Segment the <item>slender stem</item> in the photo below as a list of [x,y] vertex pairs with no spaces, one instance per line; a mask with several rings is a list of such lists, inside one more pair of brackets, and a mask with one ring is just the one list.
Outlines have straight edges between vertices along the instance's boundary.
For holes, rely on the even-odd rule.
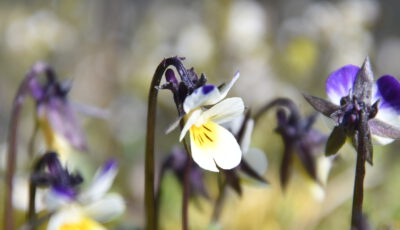
[[189,229],[189,225],[188,216],[189,215],[188,208],[189,204],[190,186],[190,174],[192,161],[191,157],[187,157],[187,159],[185,169],[184,180],[183,187],[182,206],[182,230],[187,230]]
[[264,106],[255,114],[254,118],[255,124],[260,119],[262,115],[270,109],[275,106],[285,106],[290,110],[291,114],[292,117],[297,120],[300,120],[300,114],[297,107],[296,106],[290,99],[286,98],[278,98],[270,102]]
[[13,108],[11,114],[11,120],[9,128],[8,146],[7,167],[6,179],[5,194],[5,203],[3,219],[4,227],[5,230],[14,230],[14,216],[12,204],[13,196],[13,180],[15,172],[16,165],[17,159],[17,141],[18,135],[19,119],[22,107],[25,100],[27,83],[27,79],[24,80],[20,86],[14,99],[13,104]]
[[220,216],[222,209],[224,201],[225,194],[227,186],[226,180],[225,178],[221,178],[222,181],[220,181],[219,186],[219,191],[217,199],[214,206],[212,217],[212,223],[216,223],[218,220]]
[[[35,216],[36,211],[35,210],[36,192],[36,185],[31,181],[30,180],[29,187],[29,206],[27,216],[28,221],[35,221],[36,217]],[[34,226],[33,225],[31,229],[34,230]]]
[[362,124],[359,124],[357,140],[358,141],[357,148],[357,159],[356,164],[355,177],[353,197],[352,212],[351,223],[352,229],[356,230],[361,222],[362,215],[363,211],[363,194],[365,173],[366,151],[365,145],[367,144],[365,139],[366,135],[364,129],[362,128]]
[[28,92],[29,86],[31,83],[32,79],[36,78],[39,74],[46,73],[47,76],[54,76],[53,72],[47,64],[43,63],[36,63],[27,74],[25,78],[21,83],[19,87],[13,102],[13,106],[10,119],[11,119],[9,127],[8,146],[7,167],[5,193],[5,207],[3,216],[4,230],[14,230],[14,216],[12,204],[13,196],[13,179],[14,177],[17,159],[17,143],[18,135],[19,121],[21,110]]
[[145,204],[146,216],[145,229],[150,230],[155,230],[157,221],[156,222],[155,206],[154,171],[154,147],[157,106],[158,86],[159,88],[160,83],[166,69],[171,65],[175,66],[178,72],[181,76],[184,75],[186,70],[183,66],[181,61],[177,56],[172,58],[164,59],[158,66],[153,76],[152,81],[150,87],[148,99],[148,112],[146,141],[145,154]]

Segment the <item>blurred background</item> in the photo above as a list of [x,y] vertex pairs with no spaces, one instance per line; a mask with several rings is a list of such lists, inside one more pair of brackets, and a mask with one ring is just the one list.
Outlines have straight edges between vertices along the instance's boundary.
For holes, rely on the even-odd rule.
[[[210,83],[219,84],[229,80],[238,69],[242,76],[229,94],[243,97],[246,105],[254,111],[278,96],[285,96],[295,101],[303,114],[310,114],[312,110],[302,97],[301,91],[325,98],[325,80],[330,72],[346,64],[361,65],[366,55],[370,56],[376,78],[385,74],[400,76],[400,52],[399,1],[347,0],[340,1],[284,0],[257,1],[253,0],[206,0],[202,1],[174,0],[169,1],[159,0],[85,0],[34,0],[26,1],[0,0],[0,169],[3,177],[7,133],[12,101],[17,88],[25,74],[34,63],[40,60],[48,62],[62,79],[72,79],[71,100],[80,107],[91,106],[101,109],[106,118],[91,117],[82,113],[78,116],[88,138],[89,153],[76,153],[78,169],[89,179],[96,168],[110,157],[117,158],[121,166],[113,190],[122,194],[128,203],[125,215],[108,225],[113,229],[140,229],[143,225],[144,143],[148,88],[154,71],[163,58],[178,55],[186,58],[185,65],[206,74]],[[269,166],[265,177],[271,184],[263,187],[247,184],[241,197],[229,189],[219,224],[209,227],[212,210],[217,193],[217,175],[205,172],[210,199],[198,198],[190,204],[190,229],[264,229],[268,230],[313,229],[349,229],[355,154],[350,146],[341,150],[342,155],[333,162],[324,192],[317,189],[300,167],[295,167],[288,187],[284,194],[279,185],[279,168],[283,147],[280,138],[274,133],[275,117],[272,111],[257,124],[251,145],[265,151]],[[400,190],[399,142],[383,147],[375,146],[374,167],[367,167],[365,209],[373,229],[400,229],[400,201],[398,194]],[[164,131],[177,115],[170,91],[160,91],[156,144],[158,164],[178,143],[178,131],[164,136]],[[161,229],[180,229],[181,187],[172,173],[164,177],[161,207]],[[33,103],[28,103],[23,113],[19,154],[19,173],[27,172],[26,161],[27,142],[32,133],[32,115]],[[319,116],[316,128],[328,135],[330,129]]]

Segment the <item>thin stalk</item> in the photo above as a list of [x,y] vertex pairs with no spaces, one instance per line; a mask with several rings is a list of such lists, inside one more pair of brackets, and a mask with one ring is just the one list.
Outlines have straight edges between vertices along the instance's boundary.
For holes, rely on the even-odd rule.
[[222,181],[220,181],[219,186],[219,191],[218,196],[215,203],[212,216],[212,223],[214,223],[218,222],[222,209],[224,201],[227,186],[226,179],[227,178],[221,178]]
[[192,161],[191,157],[188,157],[187,160],[185,169],[184,180],[183,188],[182,205],[182,230],[187,230],[189,229],[189,225],[188,216],[189,215],[188,208],[189,204],[190,186],[190,174]]
[[270,102],[264,106],[255,114],[254,118],[255,124],[261,118],[264,113],[265,113],[275,106],[284,106],[288,108],[286,109],[289,109],[293,118],[297,120],[300,120],[300,114],[296,106],[290,99],[284,98],[278,98]]
[[6,179],[5,188],[5,203],[3,216],[4,230],[14,230],[14,216],[12,204],[13,196],[13,182],[15,171],[17,159],[17,146],[18,136],[19,120],[23,104],[28,93],[29,85],[32,79],[36,77],[40,74],[44,73],[48,76],[53,76],[54,74],[50,67],[44,63],[36,63],[31,69],[28,73],[25,78],[21,83],[19,87],[13,102],[13,105],[10,119],[11,119],[9,127],[7,165]]
[[23,81],[18,90],[13,102],[13,106],[11,114],[11,121],[9,127],[8,145],[7,166],[6,178],[5,195],[5,203],[3,216],[4,230],[14,230],[14,216],[12,204],[13,196],[13,182],[15,171],[17,159],[17,144],[19,123],[19,119],[21,112],[22,107],[24,103],[26,94],[26,89],[28,82],[28,78],[24,81]]
[[[35,214],[36,212],[35,206],[36,194],[36,185],[31,181],[30,180],[29,187],[29,206],[27,216],[27,220],[30,222],[34,222],[36,218]],[[32,225],[31,230],[34,230],[35,228],[35,226],[33,226]]]
[[172,58],[164,59],[158,66],[153,76],[152,81],[150,87],[148,99],[147,122],[146,144],[145,151],[145,206],[146,214],[145,229],[150,230],[156,230],[156,225],[155,200],[154,177],[154,151],[155,135],[155,131],[157,108],[157,104],[158,88],[163,76],[166,69],[171,65],[175,66],[179,74],[181,75],[182,80],[186,80],[186,78],[182,77],[186,75],[186,70],[178,57],[174,57]]
[[353,197],[352,213],[351,222],[352,229],[358,229],[359,223],[361,223],[362,216],[363,210],[363,195],[365,173],[365,169],[366,157],[367,151],[373,151],[367,148],[368,141],[367,137],[367,133],[369,133],[367,124],[365,124],[367,121],[367,116],[362,112],[358,115],[360,115],[360,121],[357,128],[358,131],[357,136],[357,160],[356,164],[355,177]]

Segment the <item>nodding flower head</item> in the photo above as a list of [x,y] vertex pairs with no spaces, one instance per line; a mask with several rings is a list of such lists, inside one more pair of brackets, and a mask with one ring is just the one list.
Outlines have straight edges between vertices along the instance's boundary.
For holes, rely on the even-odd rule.
[[190,138],[191,153],[194,160],[198,165],[204,169],[217,172],[218,168],[227,169],[231,169],[237,166],[241,160],[242,152],[238,143],[233,135],[226,129],[219,124],[230,121],[236,117],[240,116],[244,111],[244,105],[242,99],[238,97],[224,99],[230,89],[240,76],[238,72],[229,83],[224,85],[219,88],[214,85],[204,85],[196,89],[189,95],[185,99],[183,104],[184,116],[184,123],[180,136],[181,142],[189,130]]
[[[85,150],[87,146],[84,134],[77,120],[73,109],[68,100],[67,95],[70,89],[70,85],[69,82],[59,82],[53,70],[46,64],[41,63],[37,63],[27,75],[28,81],[28,90],[36,103],[37,118],[44,134],[48,147],[48,149],[57,150],[57,135],[61,136],[73,147],[79,150]],[[46,77],[44,83],[39,78],[40,73],[45,73]]]
[[333,72],[328,78],[326,82],[326,91],[330,101],[307,95],[305,95],[306,100],[318,111],[334,120],[336,124],[327,142],[326,151],[328,155],[336,153],[344,143],[347,137],[351,137],[355,148],[358,144],[357,133],[364,133],[364,138],[366,143],[367,153],[366,159],[372,164],[372,153],[371,136],[378,144],[387,144],[400,137],[400,83],[395,77],[388,75],[384,75],[375,82],[368,57],[361,68],[353,65],[347,65]]

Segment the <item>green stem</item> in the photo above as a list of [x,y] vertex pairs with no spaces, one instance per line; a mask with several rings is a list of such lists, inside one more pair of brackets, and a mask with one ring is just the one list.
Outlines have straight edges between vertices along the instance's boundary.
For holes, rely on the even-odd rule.
[[145,206],[146,214],[145,229],[150,230],[155,230],[157,221],[156,222],[155,206],[154,171],[154,147],[157,106],[158,87],[159,87],[163,76],[166,69],[171,65],[175,66],[178,72],[181,76],[185,76],[186,69],[184,68],[182,63],[178,57],[174,57],[172,58],[164,59],[158,66],[153,76],[152,81],[150,87],[148,99],[147,122],[146,144],[145,151]]
[[358,145],[357,158],[355,174],[355,178],[353,196],[352,212],[351,223],[352,229],[357,229],[361,220],[362,216],[363,204],[363,190],[364,186],[365,170],[365,164],[366,160],[365,158],[365,154],[362,150],[362,146],[363,138],[360,131],[358,138],[360,141]]
[[13,199],[13,182],[15,171],[17,159],[17,143],[18,135],[19,119],[22,107],[24,103],[26,94],[26,90],[29,78],[26,78],[21,84],[14,99],[13,104],[13,108],[11,114],[11,120],[9,128],[8,147],[6,179],[5,194],[5,203],[3,216],[4,230],[14,230],[14,216],[12,203]]

